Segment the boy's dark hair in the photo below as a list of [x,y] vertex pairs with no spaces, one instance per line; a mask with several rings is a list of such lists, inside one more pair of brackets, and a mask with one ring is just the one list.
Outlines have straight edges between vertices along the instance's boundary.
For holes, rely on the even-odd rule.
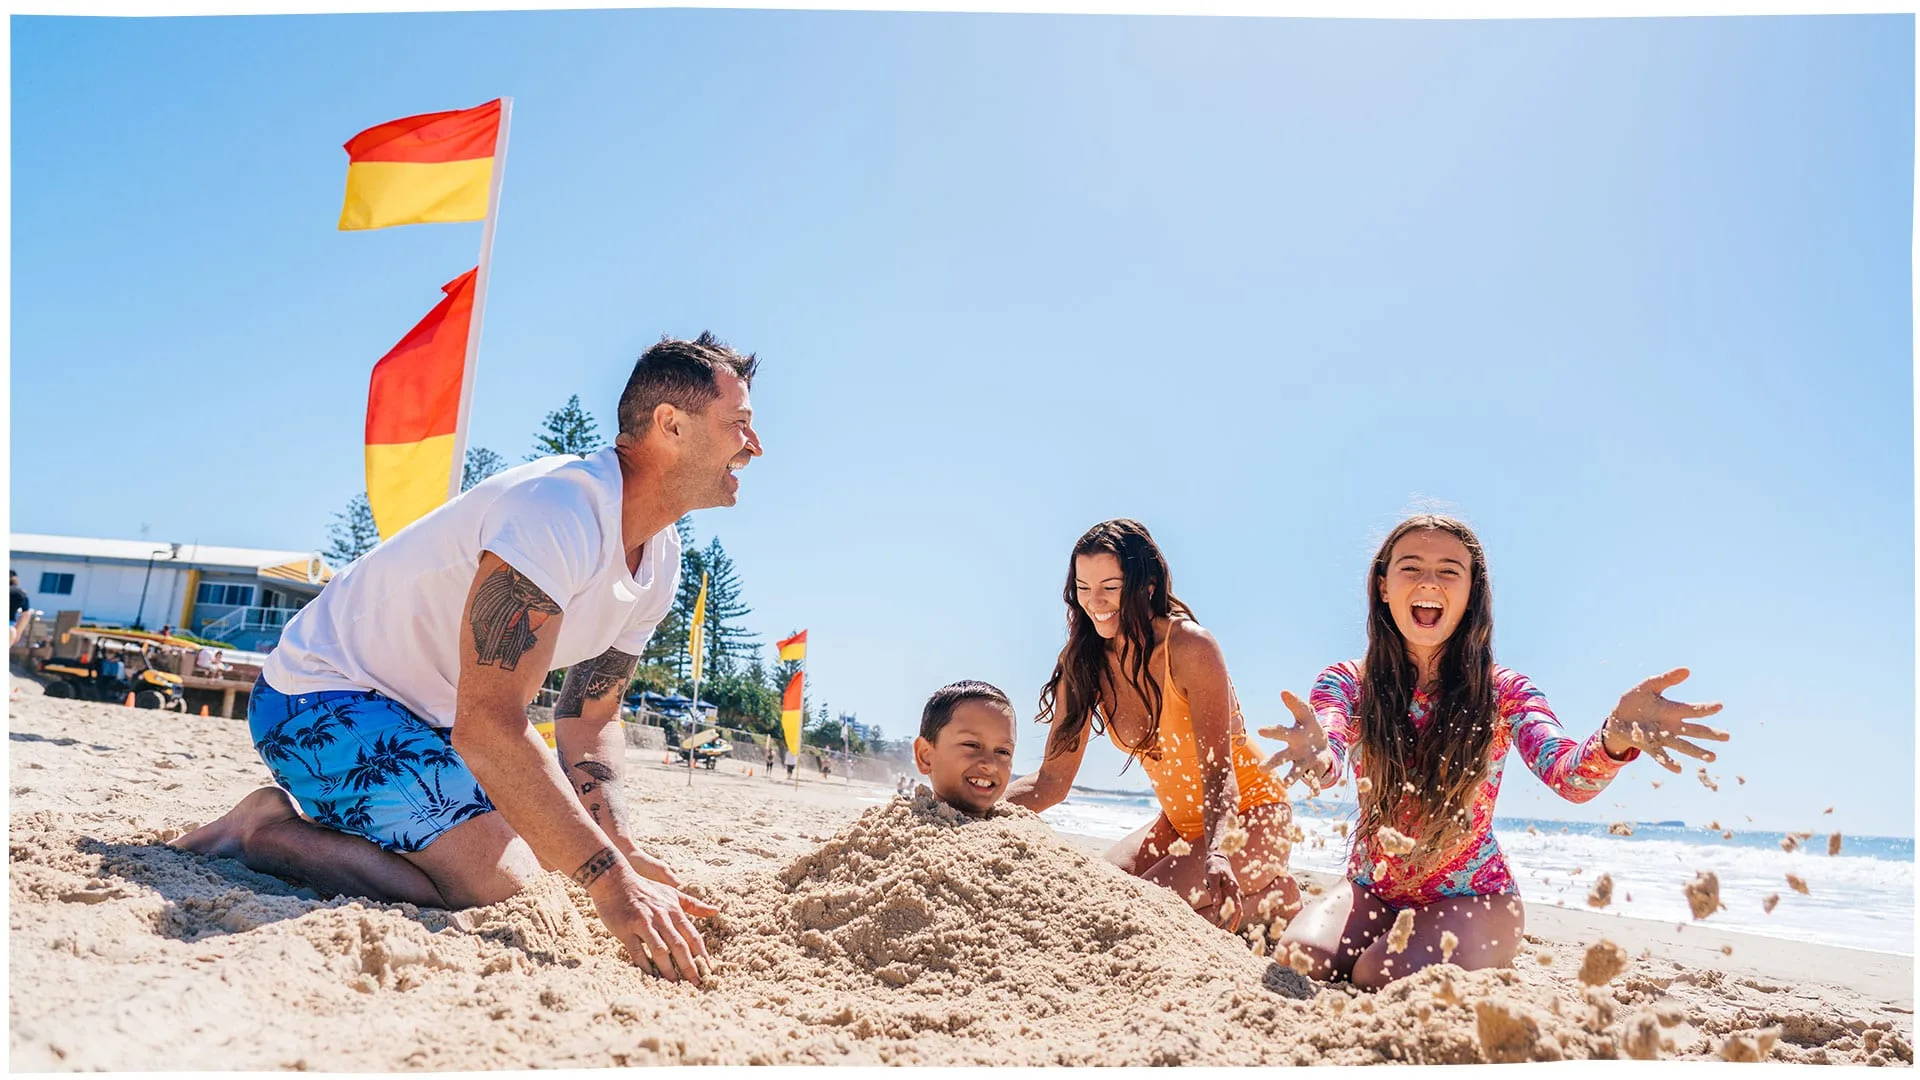
[[667,338],[646,350],[638,360],[617,406],[617,431],[637,439],[652,426],[654,410],[663,402],[689,413],[701,413],[719,395],[714,373],[722,370],[744,380],[750,386],[757,368],[757,357],[751,354],[743,356],[707,332],[688,342]]
[[924,706],[919,735],[931,742],[937,741],[937,735],[950,722],[954,709],[963,702],[977,700],[996,705],[1013,714],[1013,708],[1006,694],[998,688],[986,682],[975,680],[963,680],[946,685],[933,693]]

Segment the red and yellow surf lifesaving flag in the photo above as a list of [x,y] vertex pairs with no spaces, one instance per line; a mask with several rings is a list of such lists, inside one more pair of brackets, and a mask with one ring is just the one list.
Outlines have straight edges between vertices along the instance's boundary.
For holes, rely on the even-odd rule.
[[502,102],[498,99],[470,109],[426,114],[391,121],[363,131],[344,144],[350,163],[340,226],[341,230],[375,229],[407,224],[476,221],[486,217],[501,123]]
[[806,652],[807,631],[803,630],[791,637],[777,642],[778,658],[779,662],[804,661]]
[[791,678],[783,694],[781,715],[783,732],[789,750],[795,754],[799,754],[803,708],[803,672],[796,672]]
[[446,501],[457,467],[454,447],[478,267],[443,286],[444,299],[374,366],[369,391],[365,446],[368,499],[382,540]]

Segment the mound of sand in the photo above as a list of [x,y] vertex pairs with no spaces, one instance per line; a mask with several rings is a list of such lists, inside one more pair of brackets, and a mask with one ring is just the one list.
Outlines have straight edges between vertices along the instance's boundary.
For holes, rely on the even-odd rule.
[[829,841],[772,875],[757,875],[728,899],[711,941],[720,962],[715,982],[752,989],[753,1006],[786,1011],[811,1023],[828,1023],[877,1046],[888,1061],[1002,1064],[1249,1063],[1269,1059],[1256,1033],[1227,1018],[1292,1005],[1314,994],[1312,983],[1250,952],[1244,943],[1205,924],[1169,891],[1146,885],[1057,838],[1036,816],[1013,808],[976,821],[933,800],[924,790],[868,811]]
[[844,792],[636,767],[628,787],[647,842],[723,911],[706,925],[716,969],[705,986],[657,982],[630,965],[579,889],[556,874],[502,905],[454,913],[355,900],[325,899],[234,863],[181,853],[163,841],[226,807],[264,776],[235,722],[133,713],[115,706],[38,700],[14,704],[11,838],[11,1050],[15,1069],[300,1068],[342,1071],[559,1067],[681,1063],[1118,1064],[1439,1063],[1640,1056],[1911,1063],[1910,1035],[1859,1001],[1639,957],[1601,988],[1578,983],[1585,942],[1534,943],[1558,959],[1490,973],[1435,967],[1374,994],[1315,986],[1200,919],[1172,894],[1125,876],[1017,809],[969,820],[919,793],[857,811]]

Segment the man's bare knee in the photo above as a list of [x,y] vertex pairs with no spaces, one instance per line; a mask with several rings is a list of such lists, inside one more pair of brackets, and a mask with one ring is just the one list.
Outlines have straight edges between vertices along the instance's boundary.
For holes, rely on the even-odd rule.
[[432,880],[450,907],[461,908],[494,904],[516,895],[544,871],[530,848],[497,811],[475,817],[446,831],[424,849],[406,856]]

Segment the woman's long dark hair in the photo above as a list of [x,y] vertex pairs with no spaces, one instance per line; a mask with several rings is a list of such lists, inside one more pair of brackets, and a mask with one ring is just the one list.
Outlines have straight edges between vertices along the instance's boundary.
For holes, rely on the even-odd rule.
[[1129,519],[1116,519],[1096,524],[1075,543],[1070,557],[1063,597],[1067,607],[1067,641],[1040,696],[1036,721],[1050,724],[1047,757],[1076,749],[1091,723],[1096,733],[1105,730],[1105,719],[1098,710],[1105,689],[1109,708],[1114,700],[1107,665],[1107,644],[1077,599],[1075,560],[1083,555],[1112,554],[1120,561],[1122,577],[1118,640],[1126,679],[1149,708],[1149,729],[1130,756],[1156,746],[1163,688],[1148,670],[1155,618],[1173,616],[1192,618],[1192,611],[1172,594],[1167,562],[1144,525]]
[[[1492,601],[1483,547],[1468,525],[1451,517],[1421,513],[1398,524],[1379,547],[1366,576],[1368,647],[1362,677],[1358,740],[1362,773],[1371,781],[1371,790],[1359,794],[1361,836],[1372,837],[1381,825],[1390,825],[1416,838],[1420,853],[1437,853],[1468,830],[1472,797],[1489,770],[1496,715],[1492,646]],[[1458,538],[1470,552],[1470,592],[1466,612],[1442,649],[1426,728],[1417,732],[1409,715],[1420,674],[1381,591],[1394,545],[1411,532],[1434,529]]]

